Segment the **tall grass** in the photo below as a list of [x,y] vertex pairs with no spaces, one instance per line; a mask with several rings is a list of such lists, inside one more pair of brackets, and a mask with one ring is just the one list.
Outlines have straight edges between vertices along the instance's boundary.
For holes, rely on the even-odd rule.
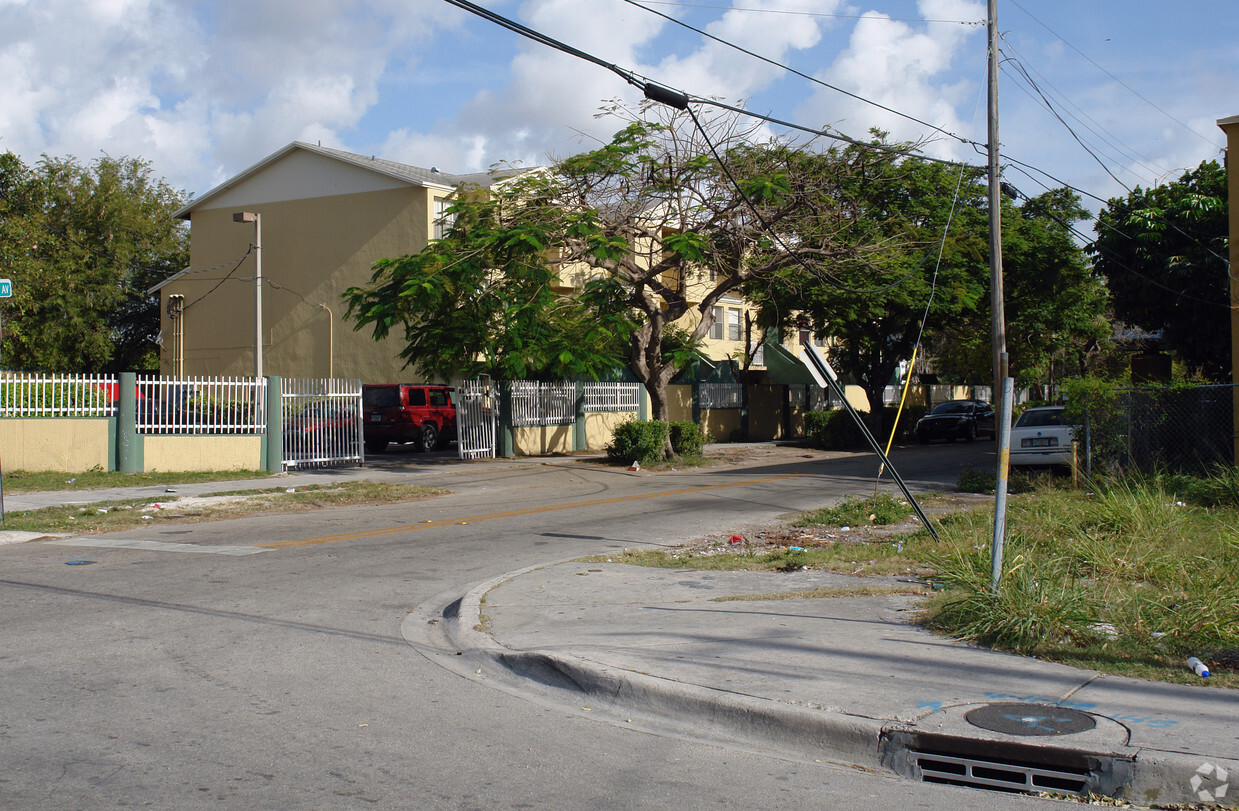
[[[1207,509],[1185,500],[1183,483],[1154,478],[1094,481],[1091,492],[1040,489],[1033,498],[1012,500],[1007,522],[1009,528],[1000,593],[992,595],[989,554],[992,513],[983,510],[942,522],[943,545],[930,555],[930,563],[946,590],[930,603],[926,617],[933,626],[963,638],[1024,653],[1055,656],[1070,651],[1179,666],[1186,655],[1230,657],[1239,644],[1239,501]],[[1208,489],[1210,504],[1217,505],[1238,479]]]

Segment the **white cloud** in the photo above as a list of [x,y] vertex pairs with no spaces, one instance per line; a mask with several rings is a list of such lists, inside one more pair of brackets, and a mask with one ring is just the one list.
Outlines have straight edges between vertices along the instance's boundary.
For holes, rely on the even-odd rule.
[[[847,48],[820,78],[865,99],[965,137],[975,136],[972,124],[961,119],[957,109],[969,109],[976,94],[985,87],[985,48],[984,27],[945,22],[911,23],[893,20],[886,15],[870,11],[855,26]],[[895,140],[915,140],[930,134],[930,129],[907,118],[823,88],[796,112],[799,120],[832,126],[853,137],[864,138],[871,127],[883,128]],[[923,0],[917,5],[921,15],[928,20],[984,20],[985,6],[968,0]],[[953,141],[939,140],[926,149],[932,154],[961,158],[962,152]],[[958,77],[959,62],[974,64],[975,81]]]

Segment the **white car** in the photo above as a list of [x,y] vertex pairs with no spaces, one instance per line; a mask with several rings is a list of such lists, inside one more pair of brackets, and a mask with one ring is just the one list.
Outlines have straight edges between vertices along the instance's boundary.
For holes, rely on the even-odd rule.
[[1043,466],[1058,465],[1070,466],[1072,462],[1073,427],[1064,423],[1064,406],[1047,406],[1026,409],[1011,429],[1009,461],[1011,465]]

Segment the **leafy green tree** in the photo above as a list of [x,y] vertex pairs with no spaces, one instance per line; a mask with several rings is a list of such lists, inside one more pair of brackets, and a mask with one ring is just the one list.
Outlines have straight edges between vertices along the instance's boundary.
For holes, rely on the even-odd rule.
[[1165,345],[1179,356],[1190,372],[1216,380],[1229,379],[1231,369],[1229,276],[1228,259],[1228,207],[1226,170],[1215,161],[1205,161],[1173,182],[1146,189],[1138,187],[1126,197],[1110,199],[1094,226],[1098,238],[1089,246],[1097,271],[1105,277],[1117,320],[1151,331],[1163,330]]
[[[668,421],[667,386],[714,323],[714,307],[722,297],[802,266],[820,268],[827,261],[853,261],[873,248],[853,241],[847,213],[834,190],[846,173],[824,161],[806,160],[804,151],[777,141],[755,143],[730,120],[714,120],[697,129],[673,114],[656,121],[616,108],[629,122],[608,144],[478,193],[459,193],[448,215],[455,218],[446,236],[418,254],[380,262],[369,286],[347,290],[350,316],[380,339],[399,325],[405,330],[405,362],[433,376],[485,371],[506,376],[594,374],[621,359],[650,393],[654,419]],[[769,229],[796,234],[796,240],[780,243],[769,237]]]
[[[876,252],[822,258],[829,272],[825,277],[794,269],[763,288],[752,284],[748,295],[762,304],[763,313],[784,328],[806,319],[817,336],[829,338],[831,364],[866,391],[873,428],[881,430],[882,395],[902,361],[909,360],[925,317],[927,328],[955,329],[986,298],[986,257],[985,190],[979,170],[957,168],[906,154],[906,148],[877,143],[876,148],[852,146],[805,157],[842,170],[841,180],[835,191],[851,225],[848,237],[853,243],[877,246]],[[943,235],[949,218],[952,224],[943,243]]]
[[138,159],[102,157],[85,167],[74,159],[45,157],[33,168],[28,167],[10,151],[0,157],[0,264],[13,282],[14,295],[4,306],[3,362],[8,367],[53,372],[94,372],[157,368],[158,297],[147,295],[147,289],[188,264],[188,231],[171,215],[185,203],[186,195],[151,177],[149,164]]
[[[1050,388],[1065,375],[1078,376],[1090,373],[1090,360],[1098,355],[1112,329],[1108,317],[1108,296],[1100,277],[1091,269],[1081,248],[1073,241],[1073,224],[1089,217],[1078,197],[1067,189],[1056,189],[1023,201],[1018,207],[1005,201],[1002,221],[1005,322],[1010,374],[1019,386]],[[934,326],[933,352],[938,369],[951,380],[986,381],[991,378],[992,350],[990,297],[984,296],[975,309],[962,313],[954,323]]]

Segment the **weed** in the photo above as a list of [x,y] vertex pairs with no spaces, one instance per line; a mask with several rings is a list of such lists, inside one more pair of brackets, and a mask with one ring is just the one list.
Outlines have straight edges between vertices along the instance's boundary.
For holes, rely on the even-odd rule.
[[867,524],[886,525],[897,523],[912,515],[913,511],[909,503],[897,499],[888,494],[882,493],[866,498],[849,498],[837,506],[820,510],[806,514],[794,522],[792,526],[858,526]]

